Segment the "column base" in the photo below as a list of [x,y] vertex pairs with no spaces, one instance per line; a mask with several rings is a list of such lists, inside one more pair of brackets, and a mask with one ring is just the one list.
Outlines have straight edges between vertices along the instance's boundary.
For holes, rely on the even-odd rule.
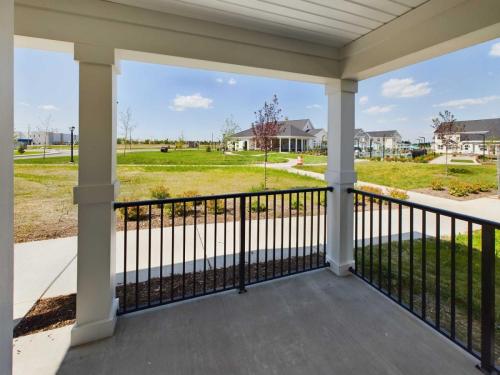
[[113,335],[114,333],[117,318],[116,316],[116,312],[118,308],[118,299],[114,299],[111,308],[109,316],[107,319],[102,320],[81,325],[75,324],[71,331],[71,347],[72,347],[99,340]]
[[350,269],[355,267],[355,263],[354,260],[352,261],[341,264],[336,263],[334,260],[327,257],[327,262],[330,264],[329,269],[331,271],[336,275],[341,277],[350,276],[351,274]]

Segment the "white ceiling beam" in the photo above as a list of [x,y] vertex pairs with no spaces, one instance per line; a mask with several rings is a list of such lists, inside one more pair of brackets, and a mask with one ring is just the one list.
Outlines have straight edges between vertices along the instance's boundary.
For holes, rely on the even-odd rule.
[[341,49],[341,74],[342,78],[361,80],[454,51],[496,38],[500,36],[500,0],[431,0],[430,1],[372,32],[347,45]]

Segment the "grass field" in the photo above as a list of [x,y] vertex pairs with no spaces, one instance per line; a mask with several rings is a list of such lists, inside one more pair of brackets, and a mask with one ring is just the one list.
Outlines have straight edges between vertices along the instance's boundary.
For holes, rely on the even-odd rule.
[[[76,234],[76,220],[77,208],[72,202],[72,189],[77,183],[77,165],[29,165],[15,164],[15,241],[20,242],[67,236]],[[168,187],[172,196],[178,196],[186,191],[195,191],[198,195],[245,192],[253,188],[259,188],[263,181],[263,169],[259,167],[246,167],[230,166],[226,167],[150,166],[118,166],[117,172],[120,183],[120,195],[119,200],[128,199],[134,200],[151,198],[150,189],[157,185],[162,184]],[[273,189],[320,186],[325,185],[322,181],[277,170],[268,170],[268,186]]]
[[[483,184],[496,185],[496,167],[492,165],[466,166],[449,166],[449,175],[446,175],[446,169],[445,165],[428,164],[407,162],[403,163],[399,162],[380,162],[372,161],[368,162],[356,163],[355,167],[360,181],[367,182],[408,190],[425,188],[429,188],[433,180],[441,179],[446,187],[459,182],[478,183]],[[298,168],[319,173],[324,173],[327,167],[323,166],[303,166]]]
[[[255,151],[234,153],[234,155],[227,155],[216,151],[208,152],[201,150],[178,150],[165,153],[151,151],[133,152],[125,153],[117,152],[117,163],[125,165],[239,165],[258,164],[264,162],[264,155],[260,152]],[[15,160],[16,164],[65,164],[69,163],[69,156],[59,156],[57,157]],[[270,153],[268,156],[268,162],[273,163],[283,163],[290,159],[296,159],[298,154],[282,153]],[[313,164],[326,162],[326,156],[303,155],[305,164]],[[75,162],[78,162],[78,156],[75,156]]]
[[[455,267],[456,327],[457,338],[467,343],[467,261],[467,235],[459,234],[456,236]],[[440,291],[440,321],[442,329],[449,332],[451,319],[451,243],[450,238],[443,237],[440,242],[439,261]],[[481,230],[476,230],[473,235],[472,271],[473,275],[472,293],[473,345],[475,350],[480,349],[480,309],[481,287],[480,281],[481,269]],[[378,245],[373,248],[373,277],[378,286],[378,274],[380,269],[382,276],[382,288],[388,291],[388,276],[392,274],[391,293],[396,299],[398,295],[398,241],[391,242],[391,272],[389,272],[388,251],[387,244],[382,245],[382,264],[378,260]],[[426,280],[427,320],[436,323],[436,277],[437,273],[436,250],[436,243],[434,238],[428,238],[426,242]],[[422,248],[423,240],[414,240],[414,309],[417,314],[421,314],[422,288]],[[402,275],[402,302],[408,306],[410,305],[410,241],[402,241],[401,263]],[[365,246],[365,261],[364,273],[366,277],[370,277],[369,258],[370,260],[369,246]],[[496,281],[496,300],[500,303],[500,274],[497,264]],[[500,230],[496,230],[495,246],[497,257],[500,257]],[[497,356],[500,355],[500,337],[496,335],[496,346]],[[496,322],[500,321],[500,310],[496,309]],[[362,251],[360,246],[358,250],[358,260],[361,264],[361,257]],[[359,273],[363,268],[360,263]]]

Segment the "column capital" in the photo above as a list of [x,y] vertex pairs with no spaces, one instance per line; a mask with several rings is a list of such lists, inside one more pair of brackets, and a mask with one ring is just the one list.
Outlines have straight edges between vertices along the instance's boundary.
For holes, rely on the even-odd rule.
[[325,94],[327,95],[334,94],[340,92],[357,93],[358,89],[358,82],[354,80],[334,79],[335,80],[330,80],[325,83]]
[[89,44],[81,43],[75,43],[74,48],[74,59],[79,62],[86,63],[102,65],[115,66],[117,61],[116,59],[115,50],[113,47],[93,45]]

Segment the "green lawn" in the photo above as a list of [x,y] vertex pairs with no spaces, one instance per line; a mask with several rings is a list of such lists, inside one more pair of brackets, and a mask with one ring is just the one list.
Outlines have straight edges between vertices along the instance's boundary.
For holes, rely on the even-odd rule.
[[[20,242],[60,237],[76,234],[77,207],[72,203],[72,189],[77,183],[77,165],[30,165],[16,164],[14,169],[15,177],[15,241]],[[135,200],[151,198],[151,188],[160,184],[168,187],[172,197],[178,196],[187,191],[193,191],[198,195],[246,192],[252,189],[261,189],[265,171],[259,167],[251,167],[229,166],[225,167],[195,166],[127,166],[121,165],[116,169],[120,184],[120,193],[119,200],[128,199]],[[272,189],[281,189],[301,187],[325,186],[322,181],[277,170],[268,170],[268,187]]]
[[[264,156],[262,152],[254,151],[245,151],[227,155],[217,151],[207,152],[203,150],[171,150],[165,154],[158,151],[129,152],[124,154],[121,152],[117,152],[117,163],[129,165],[243,165],[264,163]],[[16,160],[16,164],[64,164],[69,163],[69,156],[54,157]],[[268,158],[268,162],[273,163],[281,163],[285,162],[289,159],[296,159],[298,154],[282,153],[269,153]],[[303,155],[305,164],[325,163],[326,161],[326,156]],[[78,162],[78,156],[75,156],[75,162]]]
[[[486,184],[496,186],[496,167],[492,165],[466,166],[449,166],[449,175],[446,175],[446,168],[444,165],[404,162],[384,162],[372,161],[356,163],[355,167],[360,181],[367,182],[408,190],[423,188],[430,188],[432,180],[441,179],[445,186],[449,186],[459,181],[462,182]],[[324,174],[327,166],[303,166],[298,168]]]
[[[466,343],[467,303],[467,239],[467,235],[457,234],[456,241],[455,261],[456,265],[456,326],[457,338]],[[451,278],[451,239],[442,237],[440,248],[440,279],[439,288],[441,304],[440,314],[441,318],[441,327],[449,332],[450,328]],[[475,349],[479,349],[480,341],[480,297],[481,287],[480,283],[481,265],[481,231],[474,231],[472,264],[473,280],[472,288],[473,314],[473,341]],[[391,293],[396,299],[398,295],[398,241],[391,243],[391,270],[389,274],[388,249],[388,244],[382,245],[382,262],[379,266],[378,257],[378,246],[376,240],[373,250],[373,279],[378,284],[378,273],[380,267],[382,274],[382,288],[388,291],[388,276],[392,274]],[[436,244],[435,239],[429,237],[426,242],[426,281],[427,319],[435,323],[436,302]],[[423,240],[414,240],[414,311],[420,315],[421,311],[422,291],[422,246]],[[402,241],[402,302],[408,306],[410,305],[410,241]],[[500,262],[500,230],[497,229],[495,247],[497,256],[496,289],[496,301],[500,304],[500,274],[499,270]],[[369,246],[365,246],[365,276],[370,277],[369,256]],[[361,262],[362,250],[359,246],[358,251],[358,262],[360,273],[363,267]],[[496,309],[496,322],[500,321],[500,309]],[[498,352],[500,349],[500,338],[497,334],[496,339]]]

